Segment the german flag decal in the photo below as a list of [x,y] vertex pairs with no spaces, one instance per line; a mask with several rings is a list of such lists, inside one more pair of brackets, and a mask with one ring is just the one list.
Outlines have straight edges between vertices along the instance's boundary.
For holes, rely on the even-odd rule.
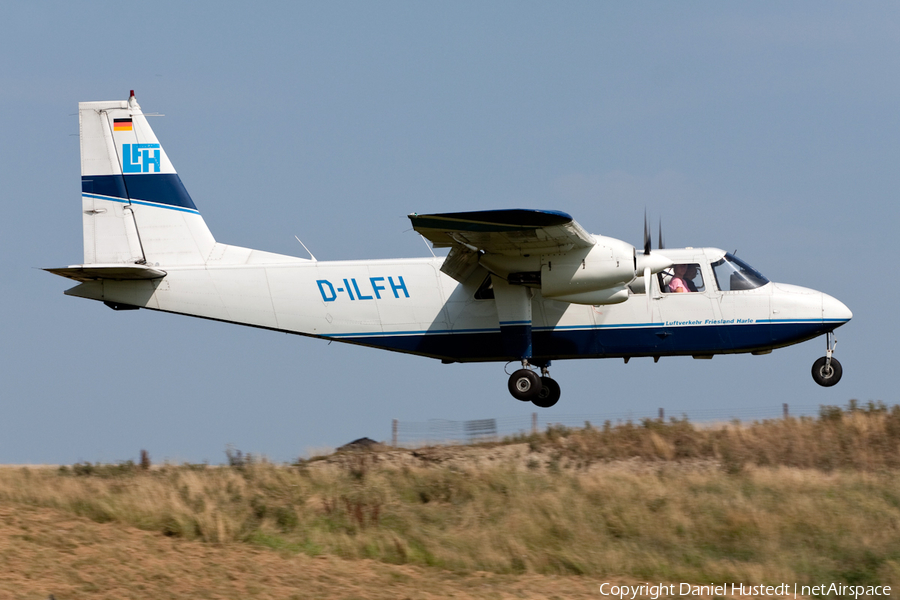
[[133,128],[132,123],[132,118],[118,118],[114,120],[114,131],[132,131]]

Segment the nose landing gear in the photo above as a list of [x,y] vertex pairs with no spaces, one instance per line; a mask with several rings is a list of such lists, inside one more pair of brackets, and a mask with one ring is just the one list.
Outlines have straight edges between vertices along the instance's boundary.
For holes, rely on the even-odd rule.
[[522,367],[511,374],[508,383],[508,388],[512,396],[518,400],[525,402],[531,402],[541,408],[550,408],[557,403],[561,395],[561,390],[559,384],[549,376],[548,363],[541,367],[541,377],[529,368],[528,360],[522,360]]
[[839,361],[833,357],[833,353],[836,346],[836,338],[833,331],[826,333],[826,356],[820,358],[815,361],[812,367],[812,377],[817,384],[824,387],[830,387],[838,383],[842,376],[842,367]]

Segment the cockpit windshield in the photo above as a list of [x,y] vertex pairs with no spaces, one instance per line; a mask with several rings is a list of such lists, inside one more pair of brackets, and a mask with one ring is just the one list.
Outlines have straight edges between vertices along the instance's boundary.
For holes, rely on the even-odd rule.
[[722,291],[734,291],[755,289],[769,283],[768,279],[748,264],[730,253],[726,253],[724,257],[712,264],[713,270],[718,288]]

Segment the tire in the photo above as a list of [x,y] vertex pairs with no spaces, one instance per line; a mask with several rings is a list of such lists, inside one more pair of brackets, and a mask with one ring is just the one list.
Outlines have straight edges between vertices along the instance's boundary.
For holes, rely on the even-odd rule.
[[510,376],[508,383],[508,389],[512,396],[518,400],[525,402],[532,401],[540,392],[542,388],[541,379],[536,373],[528,369],[519,369]]
[[842,376],[842,367],[839,361],[832,357],[829,372],[826,372],[826,357],[822,357],[815,361],[812,367],[812,377],[818,385],[825,387],[830,387],[838,383]]
[[540,380],[542,385],[541,389],[536,398],[532,400],[532,403],[539,408],[549,408],[553,406],[559,401],[561,394],[561,390],[559,384],[551,378],[547,377],[541,377]]

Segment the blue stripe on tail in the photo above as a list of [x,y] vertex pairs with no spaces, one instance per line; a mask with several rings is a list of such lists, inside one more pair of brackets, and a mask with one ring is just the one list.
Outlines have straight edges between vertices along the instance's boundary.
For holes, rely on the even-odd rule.
[[177,207],[190,209],[196,211],[196,207],[178,175],[174,174],[105,175],[82,176],[82,192],[124,199],[139,200]]

